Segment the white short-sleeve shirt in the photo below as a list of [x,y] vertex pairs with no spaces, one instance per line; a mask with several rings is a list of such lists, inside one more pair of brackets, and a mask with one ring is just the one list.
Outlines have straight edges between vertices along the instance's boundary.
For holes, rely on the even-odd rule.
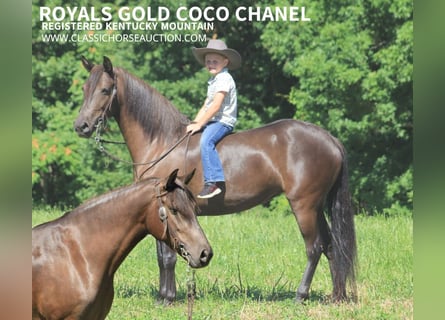
[[212,104],[214,97],[217,92],[225,92],[226,94],[220,109],[217,113],[210,121],[218,121],[228,125],[234,127],[237,120],[237,98],[236,85],[234,80],[226,67],[222,71],[215,76],[209,79],[208,83],[207,98],[206,106],[207,108]]

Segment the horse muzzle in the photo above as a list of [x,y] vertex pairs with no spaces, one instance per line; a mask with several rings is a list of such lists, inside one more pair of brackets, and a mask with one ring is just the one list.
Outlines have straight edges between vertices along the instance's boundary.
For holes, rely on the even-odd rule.
[[85,138],[90,138],[94,131],[96,131],[102,129],[104,124],[104,118],[100,116],[96,120],[92,121],[88,121],[88,119],[84,120],[84,118],[80,116],[79,116],[75,122],[74,125],[74,129],[79,136]]
[[93,131],[92,127],[86,122],[80,122],[76,121],[74,125],[74,129],[78,135],[79,137],[88,138],[92,135]]
[[178,252],[187,262],[192,268],[201,268],[207,266],[210,262],[213,256],[213,251],[211,247],[205,248],[201,250],[200,254],[195,256],[189,252],[187,250],[183,244],[178,245]]

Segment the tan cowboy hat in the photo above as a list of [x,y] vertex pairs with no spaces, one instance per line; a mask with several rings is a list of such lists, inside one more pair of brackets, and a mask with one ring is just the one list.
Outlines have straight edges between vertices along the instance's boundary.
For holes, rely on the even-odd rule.
[[241,65],[241,56],[236,50],[228,48],[224,41],[216,39],[210,39],[206,48],[192,48],[192,52],[197,60],[201,65],[205,65],[205,55],[209,53],[216,53],[225,56],[229,61],[228,66],[227,64],[228,69],[233,70],[239,68]]

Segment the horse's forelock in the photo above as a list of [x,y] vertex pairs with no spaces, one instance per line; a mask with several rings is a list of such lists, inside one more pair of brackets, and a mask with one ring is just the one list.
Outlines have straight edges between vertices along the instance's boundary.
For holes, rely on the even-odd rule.
[[[87,85],[88,91],[86,92],[85,93],[89,95],[92,95],[97,86],[98,83],[103,73],[104,69],[102,65],[98,65],[94,66],[90,73],[90,75],[87,81]],[[86,96],[85,98],[87,99],[90,97]]]
[[172,193],[173,199],[178,208],[185,212],[188,211],[192,211],[196,214],[199,209],[196,200],[191,190],[184,185],[183,181],[179,180],[176,181],[176,182],[178,186]]

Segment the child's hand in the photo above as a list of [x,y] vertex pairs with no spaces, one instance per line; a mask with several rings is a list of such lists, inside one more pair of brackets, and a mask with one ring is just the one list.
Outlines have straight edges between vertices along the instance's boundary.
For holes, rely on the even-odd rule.
[[193,134],[201,130],[202,126],[200,124],[196,123],[192,123],[187,126],[186,132],[189,133]]

